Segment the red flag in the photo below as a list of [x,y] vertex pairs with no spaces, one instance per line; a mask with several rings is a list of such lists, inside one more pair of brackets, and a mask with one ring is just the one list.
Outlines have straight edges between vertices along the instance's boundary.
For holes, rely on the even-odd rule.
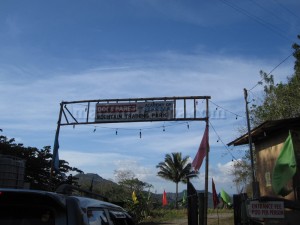
[[208,135],[209,133],[208,125],[207,124],[202,140],[198,149],[198,151],[192,163],[192,167],[193,167],[195,171],[198,171],[200,168],[202,164],[203,160],[206,155],[206,153],[209,147]]
[[167,198],[165,190],[164,189],[162,200],[162,205],[164,206],[168,204],[167,202]]
[[218,195],[217,195],[214,182],[212,178],[212,190],[213,200],[214,210],[220,202],[219,201]]

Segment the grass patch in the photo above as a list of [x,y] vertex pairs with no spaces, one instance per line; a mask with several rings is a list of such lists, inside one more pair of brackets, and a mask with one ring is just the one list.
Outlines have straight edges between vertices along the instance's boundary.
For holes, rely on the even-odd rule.
[[224,218],[219,218],[219,220],[216,218],[208,218],[207,223],[209,225],[234,225],[234,219],[233,214],[232,216]]
[[156,209],[151,211],[150,216],[149,216],[140,223],[140,224],[152,222],[152,223],[156,223],[168,221],[180,219],[187,219],[187,209],[181,209],[177,210],[173,209]]
[[[187,219],[187,209],[178,209],[180,210],[172,209],[154,209],[156,210],[152,210],[150,214],[143,222],[160,222],[173,220],[180,219]],[[229,213],[233,215],[233,209],[217,209],[219,210],[213,209],[208,209],[208,216],[211,214],[216,214],[218,213],[220,215],[226,213],[228,214]]]
[[[166,222],[168,222],[185,219],[187,222],[187,209],[181,209],[177,210],[173,209],[156,209],[151,211],[150,216],[149,216],[138,224],[142,225],[163,224]],[[233,210],[231,209],[218,209],[219,220],[218,218],[216,209],[208,209],[208,225],[233,225],[234,223]],[[226,216],[223,215],[226,214]]]
[[218,214],[227,213],[232,213],[232,215],[234,211],[232,210],[234,209],[225,209],[227,208],[219,209],[213,209],[209,208],[208,210],[208,214],[213,214],[220,213]]

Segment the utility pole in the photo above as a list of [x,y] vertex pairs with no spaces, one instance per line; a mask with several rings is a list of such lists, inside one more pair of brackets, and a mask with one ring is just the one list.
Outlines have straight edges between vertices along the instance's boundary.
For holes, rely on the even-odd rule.
[[259,186],[257,181],[256,180],[255,173],[254,162],[253,155],[252,138],[250,125],[249,112],[248,107],[248,103],[249,103],[247,99],[248,97],[248,93],[246,88],[244,88],[244,95],[246,106],[246,117],[247,121],[248,135],[249,144],[250,154],[251,165],[252,179],[252,184],[253,198],[258,198],[259,196]]

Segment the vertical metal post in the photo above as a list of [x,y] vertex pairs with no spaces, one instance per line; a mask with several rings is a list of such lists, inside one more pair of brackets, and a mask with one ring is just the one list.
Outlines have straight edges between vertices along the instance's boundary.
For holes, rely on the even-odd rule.
[[186,118],[186,99],[184,99],[184,118]]
[[196,101],[198,100],[194,99],[194,118],[196,118]]
[[174,99],[174,109],[173,114],[174,112],[174,118],[176,118],[176,99]]
[[[88,124],[89,120],[89,114],[90,106],[90,102],[88,102],[87,115],[86,121]],[[97,115],[97,112],[96,113]]]
[[[57,124],[56,134],[55,135],[55,139],[57,139],[58,141],[59,136],[61,121],[63,111],[63,107],[64,103],[62,101],[60,104],[60,109],[59,116]],[[54,167],[54,160],[56,156],[54,155],[57,154],[53,152],[53,154],[51,166],[51,176],[53,175]],[[55,143],[54,144],[55,146]],[[54,150],[54,147],[53,148]],[[57,153],[58,155],[58,152]]]
[[[209,143],[208,146],[206,148],[206,159],[205,176],[205,185],[204,208],[204,225],[207,225],[207,220],[208,202],[208,181],[209,163]],[[209,132],[209,102],[207,98],[206,101],[206,126],[208,130],[208,134]],[[209,142],[209,134],[208,136],[208,144]]]

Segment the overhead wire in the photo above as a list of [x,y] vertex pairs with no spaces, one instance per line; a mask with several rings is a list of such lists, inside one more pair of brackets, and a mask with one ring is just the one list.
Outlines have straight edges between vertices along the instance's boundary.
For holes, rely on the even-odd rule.
[[282,17],[279,18],[279,17],[278,13],[273,12],[270,8],[270,7],[268,8],[262,5],[261,2],[262,1],[258,1],[261,3],[258,3],[258,2],[254,0],[250,0],[250,1],[264,11],[271,15],[275,18],[282,22],[283,22],[289,25],[289,22]]
[[289,13],[290,14],[299,19],[300,19],[300,17],[288,8],[282,4],[277,1],[278,0],[272,0],[283,9]]
[[170,124],[163,123],[163,125],[156,126],[150,127],[142,127],[132,128],[114,127],[103,126],[95,125],[87,125],[89,126],[93,126],[93,132],[96,132],[97,128],[102,129],[109,129],[114,130],[116,131],[116,135],[119,133],[117,132],[121,130],[134,131],[138,131],[140,132],[144,130],[162,129],[164,130],[162,131],[166,131],[166,127],[168,127],[179,126],[185,124],[189,130],[190,126],[189,122],[192,122],[190,121],[188,122],[177,122]]
[[242,117],[242,118],[245,116],[242,116],[227,109],[217,104],[210,100],[209,101],[209,102],[216,106],[218,108],[220,108],[227,112],[236,116],[236,120],[238,117]]
[[[93,133],[95,133],[99,128],[102,129],[110,129],[115,130],[115,134],[118,135],[118,132],[121,130],[129,130],[138,131],[139,137],[140,138],[142,138],[142,130],[163,129],[164,132],[166,127],[170,127],[177,126],[185,124],[189,130],[190,126],[189,122],[193,122],[195,121],[190,121],[188,122],[174,122],[170,124],[166,124],[165,121],[162,125],[156,126],[146,127],[128,128],[116,127],[100,126],[96,125],[91,125],[89,126],[93,126]],[[228,147],[224,142],[220,136],[211,122],[210,120],[209,122],[210,126],[216,135],[217,137],[218,142],[220,141],[223,145],[232,158],[232,160],[238,160],[232,153]],[[217,107],[222,109],[238,117],[243,117],[219,105],[210,100],[211,103]]]
[[[272,69],[271,70],[267,75],[267,76],[269,75],[274,71],[281,65],[289,59],[293,54],[292,52],[290,55],[289,55],[278,64]],[[247,91],[250,91],[257,87],[264,79],[263,77],[259,82],[255,83],[257,84],[255,85],[251,88]]]
[[263,26],[271,31],[276,34],[289,41],[293,41],[288,37],[286,36],[284,31],[283,31],[277,27],[276,27],[263,19],[259,17],[254,15],[250,12],[245,9],[244,9],[236,4],[233,3],[226,0],[219,0],[222,2],[235,10],[240,13],[246,16]]
[[229,149],[228,147],[223,141],[220,137],[218,133],[217,134],[216,130],[210,120],[209,123],[211,128],[212,128],[216,135],[218,139],[218,141],[219,141],[223,144],[225,148],[231,156],[233,158],[231,159],[238,160],[236,158]]

